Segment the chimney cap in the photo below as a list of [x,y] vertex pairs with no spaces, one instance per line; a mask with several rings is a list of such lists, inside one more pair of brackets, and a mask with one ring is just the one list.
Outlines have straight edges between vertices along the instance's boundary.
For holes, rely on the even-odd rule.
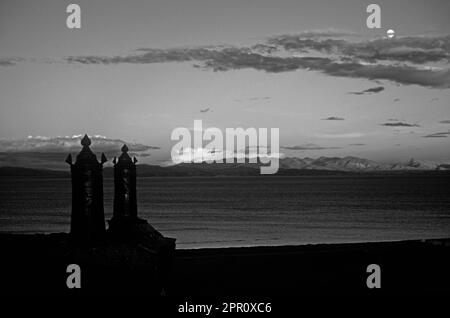
[[83,138],[81,140],[81,144],[83,147],[90,146],[91,144],[91,140],[86,133]]
[[81,144],[83,147],[79,153],[76,157],[76,160],[75,165],[86,164],[99,164],[96,156],[92,151],[89,146],[91,145],[91,139],[89,138],[87,134],[85,134],[85,135],[81,140]]
[[116,161],[115,164],[125,165],[129,165],[135,163],[129,155],[128,153],[129,149],[127,145],[125,144],[124,144],[121,149],[122,153],[117,159],[117,163]]

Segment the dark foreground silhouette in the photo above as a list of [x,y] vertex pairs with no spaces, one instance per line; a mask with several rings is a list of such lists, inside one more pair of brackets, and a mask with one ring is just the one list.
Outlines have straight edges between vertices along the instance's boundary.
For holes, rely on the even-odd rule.
[[[319,293],[411,293],[415,294],[430,293],[450,293],[450,287],[450,252],[450,239],[370,243],[264,247],[176,250],[173,261],[166,263],[158,261],[157,255],[140,241],[110,241],[89,249],[83,249],[71,246],[68,233],[44,235],[22,235],[0,234],[0,246],[2,253],[1,271],[4,275],[0,289],[11,290],[67,291],[66,279],[69,275],[66,271],[67,265],[77,262],[81,268],[81,290],[125,290],[129,293],[138,292],[142,295],[197,296],[290,296]],[[369,289],[365,283],[369,275],[366,271],[369,264],[378,264],[381,269],[381,289]]]

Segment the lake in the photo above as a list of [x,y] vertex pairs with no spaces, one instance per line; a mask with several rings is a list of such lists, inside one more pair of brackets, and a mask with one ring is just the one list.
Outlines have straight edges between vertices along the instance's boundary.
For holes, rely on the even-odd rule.
[[[177,248],[187,248],[243,246],[376,241],[450,237],[450,180],[449,176],[423,175],[350,175],[346,176],[295,176],[215,177],[160,177],[138,178],[138,214],[166,236],[177,238]],[[57,179],[21,177],[1,177],[0,182],[0,231],[19,233],[42,233],[70,231],[71,191],[70,179]],[[113,194],[113,179],[104,179],[105,216],[107,220],[112,217]]]

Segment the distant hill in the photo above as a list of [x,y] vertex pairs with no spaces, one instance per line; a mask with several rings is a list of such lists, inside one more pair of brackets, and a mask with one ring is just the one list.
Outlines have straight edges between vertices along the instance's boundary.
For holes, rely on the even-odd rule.
[[[277,175],[291,176],[298,175],[338,175],[356,173],[392,173],[415,172],[438,171],[450,170],[450,164],[439,164],[424,162],[420,162],[412,159],[405,163],[385,164],[370,160],[351,156],[342,158],[336,157],[320,157],[316,159],[291,157],[280,159],[279,163],[280,167]],[[141,177],[147,177],[156,176],[160,177],[171,176],[253,176],[260,175],[260,163],[235,163],[226,164],[218,163],[185,163],[169,166],[164,166],[141,164],[137,165],[137,174]],[[41,169],[35,169],[15,167],[0,167],[0,176],[29,176],[52,177],[69,177],[69,170],[61,171]],[[113,177],[113,167],[104,167],[104,177]]]
[[350,156],[342,158],[336,157],[323,157],[323,156],[316,159],[306,158],[284,158],[280,160],[280,168],[297,169],[329,170],[342,171],[371,171],[390,170],[389,166],[378,163],[374,161],[369,160]]
[[5,176],[26,177],[40,177],[59,178],[70,177],[70,172],[61,171],[44,169],[36,169],[17,167],[0,167],[0,176],[7,177]]
[[280,168],[295,169],[333,170],[339,171],[358,172],[385,171],[407,171],[436,170],[442,166],[442,170],[449,165],[430,162],[419,161],[412,159],[404,163],[397,163],[391,164],[379,163],[375,161],[351,156],[341,158],[339,157],[323,157],[323,156],[316,159],[306,158],[284,158],[280,160]]

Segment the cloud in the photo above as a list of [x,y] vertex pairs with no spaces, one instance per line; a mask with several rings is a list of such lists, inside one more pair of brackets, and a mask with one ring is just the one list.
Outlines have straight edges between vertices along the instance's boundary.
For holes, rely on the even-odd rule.
[[443,121],[439,121],[439,123],[446,124],[450,124],[450,120],[441,120]]
[[384,87],[380,86],[378,87],[371,88],[358,92],[350,92],[347,94],[361,95],[366,94],[379,93],[384,90]]
[[321,138],[359,138],[365,136],[365,134],[363,133],[357,132],[353,132],[351,133],[345,133],[327,134],[315,134],[316,137]]
[[324,118],[321,120],[336,121],[340,121],[345,120],[345,119],[341,117],[331,116],[329,117]]
[[[56,153],[60,152],[67,153],[80,151],[81,147],[80,142],[83,135],[73,135],[75,136],[55,137],[31,136],[21,139],[0,139],[0,152],[15,152],[13,153],[24,152]],[[142,152],[150,150],[159,149],[159,147],[149,146],[137,143],[131,143],[118,139],[112,139],[102,136],[96,135],[90,137],[92,142],[91,147],[95,152],[114,153],[120,153],[120,148],[125,144],[127,144],[131,152]]]
[[366,65],[358,63],[345,63],[347,64],[330,63],[323,70],[326,74],[337,76],[353,77],[364,78],[373,80],[380,79],[390,80],[402,84],[415,84],[427,87],[442,88],[450,88],[450,69],[446,69],[438,71],[434,71],[429,69],[419,69],[411,66],[403,65]]
[[[75,136],[56,137],[30,136],[26,138],[9,140],[5,139],[0,139],[0,166],[12,166],[27,167],[39,169],[48,169],[67,170],[67,165],[64,160],[68,154],[77,154],[81,149],[80,141],[83,135],[73,135]],[[139,157],[146,157],[150,156],[149,151],[159,149],[159,147],[150,146],[137,143],[131,143],[118,139],[112,139],[97,135],[98,136],[91,136],[91,149],[98,156],[103,152],[110,161],[112,157],[120,155],[123,144],[127,144],[130,150],[129,155]]]
[[386,61],[407,62],[417,64],[422,64],[428,62],[436,62],[441,61],[448,62],[450,47],[450,36],[426,37],[397,37],[393,39],[381,39],[355,42],[342,39],[316,39],[306,38],[299,35],[283,35],[276,37],[272,37],[269,42],[272,45],[277,45],[288,51],[295,52],[307,52],[314,51],[326,54],[335,54],[347,59],[360,60],[366,62],[375,63],[379,61]]
[[210,111],[210,110],[209,106],[208,108],[202,109],[199,111],[202,113],[206,113]]
[[15,64],[16,63],[14,63],[9,60],[2,60],[4,59],[0,60],[0,66],[11,66]]
[[446,131],[448,132],[439,132],[423,136],[425,138],[446,138],[450,135],[450,131]]
[[393,127],[420,127],[420,125],[416,124],[412,124],[404,122],[388,122],[386,123],[379,124],[382,126]]
[[[265,56],[252,52],[247,48],[225,47],[199,47],[195,48],[177,48],[164,50],[154,49],[140,49],[144,53],[125,56],[108,57],[100,56],[88,56],[70,57],[66,59],[70,63],[93,64],[116,64],[123,63],[144,64],[170,62],[182,62],[195,61],[203,63],[203,68],[210,69],[217,71],[224,71],[251,68],[268,72],[276,73],[296,70],[301,67],[301,61],[295,58],[287,58],[272,56]],[[305,61],[305,65],[310,64]]]
[[393,101],[393,103],[399,102],[400,100],[400,98],[395,98]]
[[233,101],[238,102],[255,101],[266,101],[272,99],[272,97],[268,96],[264,96],[262,97],[249,97],[240,99],[236,99]]
[[284,146],[280,147],[283,149],[290,150],[319,150],[338,149],[342,149],[339,147],[323,147],[312,143],[307,143],[309,144],[290,146]]
[[[397,37],[393,39],[384,39],[351,41],[345,38],[356,35],[343,30],[327,29],[301,32],[297,34],[276,36],[247,47],[240,47],[223,45],[219,46],[198,46],[163,49],[153,48],[140,48],[127,55],[113,56],[87,55],[66,57],[63,61],[74,64],[114,65],[123,63],[134,64],[173,63],[191,63],[194,67],[221,72],[233,70],[250,69],[272,73],[280,73],[301,70],[316,71],[331,76],[358,78],[373,80],[387,80],[406,85],[413,84],[436,88],[450,88],[450,36],[406,37]],[[15,64],[20,58],[0,59],[0,65],[10,66]],[[357,95],[381,92],[383,88],[379,87],[360,92],[353,92]],[[425,63],[433,63],[432,67]]]
[[[199,48],[178,48],[165,50],[149,49],[141,53],[127,56],[106,57],[102,56],[80,56],[67,58],[68,63],[95,64],[101,64],[105,65],[125,63],[138,64],[145,64],[171,62],[202,62],[202,69],[210,69],[217,72],[245,69],[251,69],[273,73],[289,72],[303,69],[322,72],[328,75],[344,77],[363,78],[374,80],[389,80],[403,84],[414,84],[431,87],[450,88],[450,69],[439,70],[421,69],[406,65],[389,65],[363,64],[356,61],[352,61],[343,63],[327,57],[302,57],[292,56],[285,57],[264,55],[253,52],[247,48],[226,47],[208,48],[201,47]],[[382,88],[375,88],[374,92],[368,89],[367,93],[381,92]]]
[[353,144],[349,144],[349,146],[364,146],[367,144],[361,143],[351,143]]
[[19,62],[24,61],[24,59],[23,58],[15,57],[11,57],[7,58],[0,58],[0,66],[11,66],[15,65]]
[[325,29],[318,29],[308,30],[294,34],[288,34],[272,37],[270,38],[270,42],[277,43],[281,39],[292,39],[290,38],[298,39],[321,38],[330,38],[349,37],[347,36],[356,37],[360,35],[356,33],[348,30],[330,28]]
[[436,62],[441,60],[445,60],[449,58],[448,52],[441,48],[432,48],[428,49],[417,47],[410,47],[405,45],[403,46],[390,47],[381,49],[375,57],[376,59],[381,60],[386,60],[407,61],[415,63],[422,64],[428,62]]
[[172,157],[172,164],[187,163],[198,162],[196,163],[205,162],[220,161],[232,158],[235,159],[247,159],[270,158],[281,158],[283,155],[279,153],[274,153],[265,151],[261,153],[259,152],[252,152],[244,151],[242,152],[226,151],[204,148],[191,148],[187,147],[174,153]]

